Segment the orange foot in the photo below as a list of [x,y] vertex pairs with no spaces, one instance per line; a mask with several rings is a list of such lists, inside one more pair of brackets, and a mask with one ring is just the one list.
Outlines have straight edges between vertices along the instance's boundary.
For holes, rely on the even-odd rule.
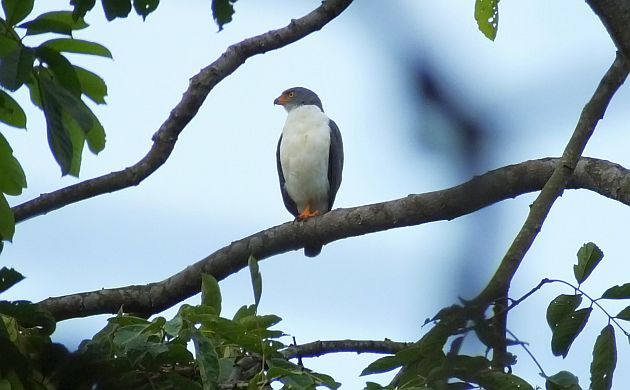
[[309,218],[320,215],[320,211],[313,211],[310,209],[310,205],[307,205],[305,209],[298,215],[297,220],[299,221],[303,221]]

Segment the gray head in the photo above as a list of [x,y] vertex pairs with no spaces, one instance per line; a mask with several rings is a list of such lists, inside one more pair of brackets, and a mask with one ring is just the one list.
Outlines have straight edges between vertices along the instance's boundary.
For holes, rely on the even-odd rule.
[[305,105],[314,105],[318,107],[323,111],[323,107],[320,99],[314,92],[306,88],[300,87],[294,87],[284,91],[279,97],[274,100],[274,104],[282,105],[285,109],[288,112],[297,107]]

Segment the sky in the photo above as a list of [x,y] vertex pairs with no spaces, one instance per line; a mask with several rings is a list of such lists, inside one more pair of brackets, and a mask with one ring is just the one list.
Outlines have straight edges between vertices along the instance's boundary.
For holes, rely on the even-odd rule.
[[[564,1],[501,2],[498,36],[492,43],[478,31],[473,16],[474,2],[449,0],[434,2],[402,0],[390,2],[358,1],[328,26],[292,45],[250,59],[211,92],[200,111],[183,132],[168,162],[139,186],[87,200],[18,224],[13,244],[6,245],[1,260],[27,277],[2,298],[38,300],[51,296],[160,281],[235,240],[290,220],[279,193],[274,150],[287,113],[272,102],[287,87],[304,86],[318,92],[327,114],[341,127],[345,153],[344,178],[334,207],[352,207],[447,188],[492,169],[522,161],[561,154],[583,107],[616,54],[603,26],[586,4]],[[305,258],[300,250],[261,261],[263,295],[259,312],[276,314],[283,318],[278,328],[295,337],[298,343],[330,339],[362,339],[416,341],[423,333],[422,322],[445,306],[474,295],[484,286],[523,222],[534,194],[506,201],[456,220],[388,231],[330,243],[316,259]],[[237,2],[234,20],[219,33],[212,20],[209,1],[189,1],[185,7],[166,1],[145,21],[135,16],[107,24],[99,9],[86,17],[91,26],[74,37],[100,42],[112,51],[114,60],[73,56],[72,60],[102,76],[108,82],[108,105],[93,108],[107,131],[107,148],[97,156],[85,152],[79,181],[131,166],[149,150],[152,136],[181,97],[193,75],[217,58],[232,43],[286,24],[317,6],[319,1]],[[515,278],[511,293],[518,298],[545,277],[573,280],[572,269],[579,247],[590,240],[598,244],[606,257],[583,287],[596,297],[609,285],[627,283],[627,207],[585,191],[567,191],[557,202]],[[534,295],[511,313],[509,328],[528,345],[548,374],[570,369],[587,388],[592,344],[607,320],[597,309],[565,360],[551,356],[544,311],[554,295],[573,292],[555,284]],[[1,127],[27,174],[28,186],[23,195],[9,199],[12,205],[77,182],[76,178],[62,177],[47,147],[43,115],[30,106],[24,90],[17,98],[28,111],[28,131]],[[459,141],[445,119],[417,98],[414,69],[429,66],[464,112],[482,122],[488,131],[477,166],[462,168]],[[630,166],[626,143],[630,91],[620,89],[584,154]],[[388,376],[361,378],[357,376],[377,355],[336,354],[305,361],[306,366],[332,375],[346,389],[362,388],[366,380],[385,382]],[[254,302],[246,270],[221,281],[224,315],[230,316],[242,305]],[[73,348],[104,326],[107,315],[61,322],[53,338]],[[518,347],[516,373],[538,385],[544,385],[532,360]],[[619,356],[615,384],[630,382],[628,346],[617,331]],[[39,2],[41,13],[50,6],[67,7],[67,1]],[[468,352],[480,353],[478,345],[464,345]],[[607,305],[614,314],[623,307]]]

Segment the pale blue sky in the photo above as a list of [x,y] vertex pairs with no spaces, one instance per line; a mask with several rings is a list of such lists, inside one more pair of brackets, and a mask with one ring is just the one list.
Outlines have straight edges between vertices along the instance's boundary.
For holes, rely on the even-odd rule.
[[[160,280],[237,239],[289,220],[276,183],[275,146],[287,113],[272,102],[283,89],[300,84],[316,91],[343,134],[346,157],[344,178],[335,207],[349,207],[445,188],[467,179],[455,170],[448,136],[431,126],[430,114],[417,109],[405,64],[414,59],[431,62],[471,113],[490,122],[496,133],[487,148],[487,160],[477,175],[503,165],[562,153],[582,108],[613,59],[615,50],[600,22],[583,2],[538,0],[501,3],[498,38],[490,43],[475,27],[472,1],[404,1],[391,2],[359,1],[321,31],[283,49],[252,58],[212,91],[199,113],[182,134],[170,160],[140,186],[80,203],[18,225],[14,243],[6,246],[1,260],[28,276],[7,294],[8,298],[39,300],[46,297]],[[332,243],[315,259],[305,258],[301,250],[262,261],[264,289],[260,311],[282,316],[279,327],[302,343],[322,339],[385,339],[412,341],[419,338],[423,321],[460,296],[474,292],[487,280],[524,219],[534,195],[527,195],[456,220],[391,231]],[[185,7],[165,0],[144,24],[138,16],[107,24],[99,11],[87,16],[92,27],[76,34],[78,38],[97,41],[111,49],[115,60],[76,57],[72,59],[101,75],[109,85],[108,105],[94,109],[107,130],[107,148],[98,156],[84,155],[82,180],[130,166],[149,150],[151,137],[180,98],[191,76],[215,59],[233,42],[283,25],[318,5],[318,1],[276,1],[264,3],[237,1],[235,19],[220,34],[212,21],[208,1],[189,1]],[[569,191],[559,200],[517,276],[511,293],[517,298],[545,277],[571,279],[576,250],[586,241],[595,241],[607,256],[584,287],[597,297],[607,285],[628,283],[626,219],[630,216],[628,208],[584,191]],[[525,340],[549,373],[569,369],[588,387],[591,347],[606,319],[596,310],[565,361],[551,356],[544,312],[553,296],[571,291],[554,286],[532,297],[510,315],[510,329]],[[61,178],[47,147],[42,114],[29,109],[28,131],[2,128],[27,172],[29,187],[12,205],[77,181],[73,178]],[[627,152],[629,91],[621,88],[585,153],[630,166]],[[366,378],[356,378],[374,356],[345,354],[306,360],[307,366],[332,375],[348,389],[362,388]],[[253,300],[247,271],[221,282],[226,316]],[[62,322],[54,338],[73,346],[102,327],[106,316]],[[469,258],[465,269],[479,276],[471,285],[461,286],[458,275],[472,228],[484,258]],[[544,386],[525,351],[515,348],[519,361],[515,373]],[[630,382],[630,374],[619,368],[630,363],[627,345],[619,332],[619,359],[615,384]],[[419,138],[437,140],[434,146],[418,144]],[[29,105],[25,94],[20,94],[23,106]]]

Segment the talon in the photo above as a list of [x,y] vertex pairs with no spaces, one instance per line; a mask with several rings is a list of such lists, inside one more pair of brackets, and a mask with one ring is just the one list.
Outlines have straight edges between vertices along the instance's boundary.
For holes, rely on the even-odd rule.
[[310,210],[310,205],[307,205],[305,209],[298,215],[297,220],[299,221],[303,221],[309,218],[320,215],[320,212],[316,210],[314,211]]

